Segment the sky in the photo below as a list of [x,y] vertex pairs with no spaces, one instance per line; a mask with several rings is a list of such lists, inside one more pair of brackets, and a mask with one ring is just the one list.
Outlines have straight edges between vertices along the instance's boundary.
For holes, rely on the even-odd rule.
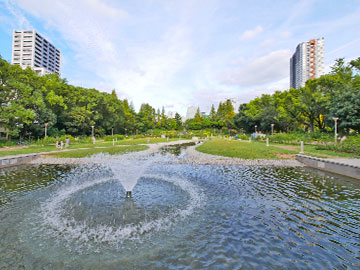
[[325,37],[325,67],[328,72],[335,59],[344,57],[348,61],[360,57],[360,0],[178,0],[75,0],[0,0],[0,53],[4,59],[11,61],[12,30],[17,29],[35,29],[62,52],[61,76],[74,85],[109,92],[115,89],[119,98],[131,100],[137,110],[142,103],[148,103],[157,109],[164,106],[166,111],[176,111],[185,116],[188,106],[199,106],[202,111],[209,111],[212,104],[217,107],[219,102],[228,98],[234,98],[240,103],[247,102],[258,96],[289,88],[289,60],[299,43],[315,38]]

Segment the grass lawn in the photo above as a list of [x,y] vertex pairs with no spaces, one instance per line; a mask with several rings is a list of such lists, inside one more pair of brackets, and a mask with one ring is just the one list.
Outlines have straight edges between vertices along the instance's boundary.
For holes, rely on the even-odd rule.
[[[57,151],[55,145],[31,145],[27,146],[18,147],[4,148],[0,148],[0,157],[12,155],[26,154],[44,152]],[[134,139],[118,140],[114,145],[127,145],[150,144],[164,142],[168,139],[156,138],[142,138],[140,139]],[[106,141],[98,140],[95,144],[91,143],[81,143],[71,142],[69,149],[87,148],[102,147],[112,147],[113,143],[112,141]],[[172,138],[174,139],[169,139],[169,141],[176,141],[180,138]]]
[[[196,148],[198,151],[215,155],[248,159],[295,159],[296,154],[298,154],[300,150],[300,146],[280,144],[271,144],[268,148],[265,142],[254,142],[250,143],[247,141],[241,141],[227,140],[215,139],[207,142]],[[323,158],[334,158],[338,157],[347,158],[359,158],[360,156],[347,153],[343,153],[326,150],[318,150],[315,145],[305,145],[304,148],[305,155]]]
[[288,150],[276,147],[271,146],[267,147],[265,143],[255,142],[250,143],[246,141],[223,140],[219,139],[214,140],[210,140],[196,148],[196,150],[205,153],[222,156],[231,157],[241,158],[246,159],[292,159],[295,157],[296,151]]
[[94,154],[101,153],[106,153],[111,155],[118,154],[122,154],[130,152],[142,151],[147,149],[150,147],[143,145],[135,145],[133,146],[116,147],[102,148],[80,149],[79,150],[71,151],[67,151],[56,153],[47,154],[47,156],[49,156],[59,158],[79,158],[88,157]]

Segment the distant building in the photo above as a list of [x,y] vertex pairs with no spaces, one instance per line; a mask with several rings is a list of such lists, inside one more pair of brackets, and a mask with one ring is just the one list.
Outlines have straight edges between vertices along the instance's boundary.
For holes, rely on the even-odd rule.
[[168,118],[175,118],[176,112],[177,111],[169,111],[167,115]]
[[197,111],[198,107],[192,106],[191,106],[187,108],[186,119],[190,119],[194,118],[195,115]]
[[53,73],[61,74],[61,54],[59,50],[34,30],[14,30],[13,33],[12,56],[12,64],[17,64],[24,68],[30,67],[40,75],[48,74]]
[[297,89],[304,86],[308,79],[317,78],[324,74],[324,37],[319,39],[313,39],[308,42],[300,43],[297,47],[295,52],[290,60],[290,88],[294,88]]

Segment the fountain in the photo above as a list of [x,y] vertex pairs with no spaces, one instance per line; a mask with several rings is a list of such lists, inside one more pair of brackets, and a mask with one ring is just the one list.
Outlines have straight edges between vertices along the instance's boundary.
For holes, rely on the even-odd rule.
[[175,163],[183,156],[168,155],[160,150],[161,154],[133,153],[122,156],[99,155],[88,158],[85,165],[67,166],[48,165],[36,166],[24,166],[0,171],[0,269],[119,269],[119,264],[125,269],[176,269],[189,268],[193,269],[288,268],[328,269],[333,268],[356,268],[360,260],[357,256],[360,250],[355,240],[360,237],[358,225],[360,221],[360,183],[335,176],[321,176],[302,168],[203,165],[181,164]]
[[126,198],[131,198],[132,194],[132,191],[126,191]]

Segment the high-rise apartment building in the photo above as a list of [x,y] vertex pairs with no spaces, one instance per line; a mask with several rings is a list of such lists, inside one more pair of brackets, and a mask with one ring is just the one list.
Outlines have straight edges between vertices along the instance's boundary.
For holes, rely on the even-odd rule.
[[190,119],[194,118],[195,115],[197,111],[198,107],[192,106],[191,106],[187,108],[186,119]]
[[290,60],[290,88],[294,88],[297,89],[304,86],[308,79],[317,78],[324,74],[324,38],[320,38],[318,39],[313,39],[307,42],[300,43],[297,47],[295,52]]
[[29,67],[36,71],[40,75],[52,73],[56,73],[60,75],[61,69],[61,54],[59,50],[34,30],[14,30],[13,33],[12,58],[12,64],[17,64],[24,68]]

